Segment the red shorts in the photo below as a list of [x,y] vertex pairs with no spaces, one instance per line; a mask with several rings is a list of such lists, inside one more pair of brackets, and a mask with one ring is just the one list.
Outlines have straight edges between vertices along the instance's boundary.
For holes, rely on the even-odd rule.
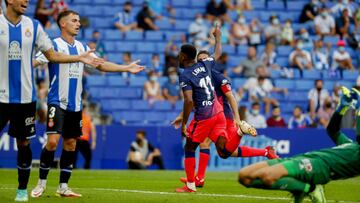
[[226,119],[223,112],[221,112],[208,119],[199,121],[192,120],[188,128],[187,127],[188,138],[189,136],[192,140],[192,141],[197,143],[201,143],[208,137],[215,143],[217,140],[219,136],[227,137],[226,132]]
[[237,130],[238,130],[234,122],[234,120],[230,119],[226,119],[226,126],[227,138],[227,142],[226,146],[228,151],[231,152],[235,151],[238,147],[240,143],[241,139],[242,138],[238,135]]

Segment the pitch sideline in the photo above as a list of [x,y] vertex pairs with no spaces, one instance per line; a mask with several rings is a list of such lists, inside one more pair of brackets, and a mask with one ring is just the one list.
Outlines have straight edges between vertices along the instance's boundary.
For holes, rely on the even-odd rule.
[[[241,198],[246,199],[252,199],[273,200],[288,201],[292,199],[291,198],[281,197],[272,197],[264,196],[246,195],[242,195],[222,194],[200,193],[196,193],[192,195],[194,195],[198,196],[217,197]],[[87,190],[108,191],[116,192],[129,193],[137,193],[146,194],[165,195],[184,195],[183,193],[167,192],[154,191],[138,190],[121,189],[111,188],[75,188],[73,189],[82,190]],[[347,201],[327,200],[327,202],[349,203],[355,203],[357,202]],[[14,190],[17,188],[0,187],[0,190]]]

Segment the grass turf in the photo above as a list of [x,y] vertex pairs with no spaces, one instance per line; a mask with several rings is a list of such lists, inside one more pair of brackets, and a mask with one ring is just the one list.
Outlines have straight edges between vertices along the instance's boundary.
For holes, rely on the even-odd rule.
[[[74,171],[70,182],[70,186],[74,191],[82,194],[83,198],[70,199],[66,199],[55,196],[56,188],[58,184],[59,174],[59,170],[52,170],[49,175],[48,179],[47,190],[41,198],[36,199],[30,198],[30,202],[95,202],[184,202],[217,202],[277,202],[290,202],[290,197],[289,193],[280,191],[270,191],[245,188],[237,183],[237,172],[208,172],[206,183],[204,188],[200,188],[196,194],[175,194],[174,189],[183,185],[177,179],[185,174],[181,171],[113,171],[109,170],[91,171],[78,170]],[[334,181],[325,186],[326,195],[329,202],[345,201],[346,202],[360,202],[360,177],[351,179],[339,181]],[[12,170],[0,169],[0,202],[14,202],[15,191],[17,184],[17,170]],[[38,175],[37,170],[33,170],[31,176],[28,189],[29,195],[31,190],[37,182]]]

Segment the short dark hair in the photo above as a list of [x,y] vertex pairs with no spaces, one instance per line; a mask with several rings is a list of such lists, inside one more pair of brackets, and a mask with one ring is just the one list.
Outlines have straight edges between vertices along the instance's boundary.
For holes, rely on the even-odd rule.
[[132,2],[130,1],[126,1],[124,4],[124,6],[129,5],[133,6],[132,5]]
[[200,50],[197,55],[197,57],[201,54],[205,54],[209,56],[210,56],[210,53],[206,50]]
[[6,0],[5,1],[6,6],[8,6],[8,1]]
[[302,107],[298,105],[297,105],[293,108],[295,109],[293,110],[298,109],[302,112]]
[[314,83],[317,84],[318,82],[322,82],[323,84],[323,80],[321,79],[316,79]]
[[196,47],[190,44],[186,44],[181,46],[181,50],[180,52],[184,54],[185,56],[186,54],[187,59],[190,60],[195,60],[197,55],[197,51]]
[[252,107],[256,106],[260,106],[260,103],[258,102],[253,102],[252,105]]
[[137,129],[136,134],[140,134],[144,136],[146,136],[146,131],[144,130],[138,130]]
[[77,11],[69,10],[68,10],[61,12],[58,16],[57,21],[57,25],[58,25],[60,29],[60,23],[61,19],[70,15],[71,14],[77,15],[80,16],[79,13],[75,12]]

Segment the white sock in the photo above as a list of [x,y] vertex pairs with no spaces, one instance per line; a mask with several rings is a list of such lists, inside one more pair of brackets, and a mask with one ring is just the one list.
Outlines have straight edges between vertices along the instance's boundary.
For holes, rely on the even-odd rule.
[[39,179],[38,185],[39,184],[43,186],[46,186],[47,180],[45,179]]
[[68,186],[68,184],[66,183],[60,183],[59,188],[64,189],[62,188],[67,188]]
[[194,191],[196,191],[196,189],[195,182],[189,183],[191,182],[187,182],[186,184],[188,188]]

